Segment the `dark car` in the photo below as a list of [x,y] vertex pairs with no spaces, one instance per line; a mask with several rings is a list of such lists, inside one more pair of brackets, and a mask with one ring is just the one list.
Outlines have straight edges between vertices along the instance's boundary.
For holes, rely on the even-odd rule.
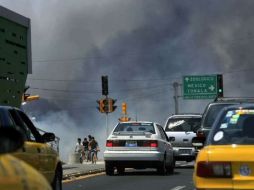
[[212,102],[211,102],[207,105],[203,114],[201,122],[201,126],[199,130],[197,132],[197,136],[208,136],[210,130],[219,112],[224,108],[231,105],[236,105],[246,103],[254,103],[254,98],[217,98]]

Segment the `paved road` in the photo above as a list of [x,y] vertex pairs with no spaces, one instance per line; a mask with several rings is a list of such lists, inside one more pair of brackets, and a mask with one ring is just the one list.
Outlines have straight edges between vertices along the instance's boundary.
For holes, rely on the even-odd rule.
[[106,176],[105,174],[88,178],[77,180],[67,182],[63,184],[63,190],[120,190],[118,189],[125,190],[139,190],[143,189],[148,190],[194,190],[192,179],[193,168],[188,166],[182,166],[176,168],[174,174],[165,176],[160,176],[153,170],[131,170],[127,172],[124,176],[114,175],[116,176]]

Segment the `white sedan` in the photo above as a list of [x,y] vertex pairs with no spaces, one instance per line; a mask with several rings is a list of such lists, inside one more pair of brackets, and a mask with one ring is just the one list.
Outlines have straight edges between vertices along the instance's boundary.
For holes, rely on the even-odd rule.
[[133,121],[129,122],[124,122],[118,123],[109,136],[106,143],[106,149],[104,153],[105,167],[107,175],[113,175],[116,168],[119,174],[123,174],[126,168],[144,169],[147,168],[156,168],[159,174],[164,175],[167,173],[173,173],[175,164],[173,153],[173,149],[164,130],[162,126],[156,123],[150,122],[144,122]]

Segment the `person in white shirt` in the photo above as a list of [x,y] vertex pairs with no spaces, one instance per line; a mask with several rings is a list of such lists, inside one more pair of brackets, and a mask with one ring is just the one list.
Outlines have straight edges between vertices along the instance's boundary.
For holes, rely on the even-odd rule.
[[83,146],[81,142],[81,139],[79,138],[78,137],[77,142],[75,148],[75,152],[77,153],[81,153],[83,150]]
[[84,149],[82,143],[81,142],[81,138],[78,138],[77,141],[75,148],[75,153],[78,153],[79,155],[79,160],[81,164],[83,161],[83,153]]

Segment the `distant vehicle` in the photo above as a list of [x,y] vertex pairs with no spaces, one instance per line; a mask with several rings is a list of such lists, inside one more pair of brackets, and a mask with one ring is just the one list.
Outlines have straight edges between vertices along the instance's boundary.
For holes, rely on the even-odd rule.
[[254,171],[253,159],[254,155],[254,104],[242,104],[240,105],[236,105],[225,107],[218,115],[207,138],[199,136],[193,139],[193,145],[203,147],[198,154],[193,175],[194,184],[197,189],[254,189],[253,171]]
[[166,133],[173,147],[175,160],[180,160],[189,162],[195,160],[196,154],[195,146],[194,148],[192,145],[192,140],[195,136],[196,138],[196,133],[200,126],[202,115],[198,114],[181,114],[177,115],[173,115],[169,117],[166,123],[165,128]]
[[232,105],[236,105],[244,103],[254,103],[254,98],[216,98],[214,101],[209,103],[206,107],[202,117],[201,126],[197,133],[198,136],[208,136],[209,132],[210,131],[213,124],[217,115],[224,107]]
[[173,149],[162,126],[156,123],[151,122],[137,121],[132,121],[128,122],[122,122],[118,123],[109,136],[106,143],[106,149],[104,153],[105,167],[107,175],[113,175],[116,167],[118,174],[123,174],[126,168],[144,169],[147,168],[157,168],[158,174],[164,175],[167,173],[173,173],[175,164],[173,154]]
[[42,190],[51,190],[51,187],[48,182],[43,175],[36,170],[28,164],[21,160],[9,154],[10,153],[22,147],[24,143],[24,140],[22,134],[13,128],[0,127],[0,163],[1,167],[0,168],[0,190],[13,190],[11,189],[19,190],[35,190],[33,189]]
[[29,118],[24,112],[17,108],[6,106],[0,106],[0,127],[9,128],[14,128],[21,132],[25,139],[25,143],[22,149],[12,153],[12,155],[26,162],[43,174],[52,186],[53,189],[62,189],[62,165],[57,151],[47,143],[55,140],[55,135],[52,133],[44,133],[43,135],[38,131]]

